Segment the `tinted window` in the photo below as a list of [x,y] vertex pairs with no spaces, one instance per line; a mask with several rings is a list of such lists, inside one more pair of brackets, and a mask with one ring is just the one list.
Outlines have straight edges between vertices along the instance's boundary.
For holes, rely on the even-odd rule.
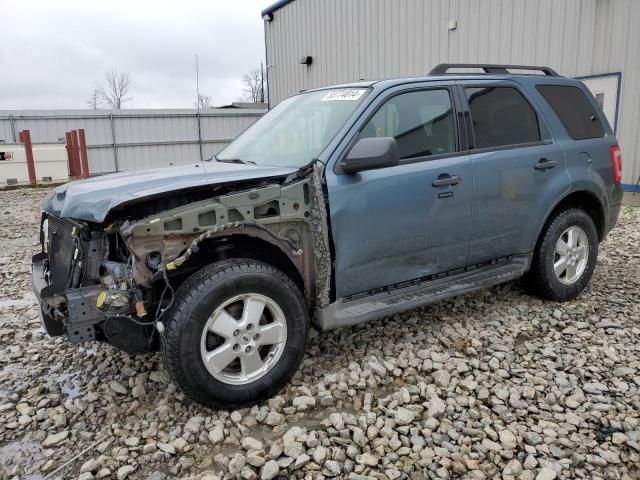
[[592,104],[580,88],[569,86],[539,85],[536,88],[549,104],[560,120],[567,131],[571,138],[576,139],[598,138],[604,136],[604,129]]
[[508,87],[489,87],[487,88],[469,88],[465,89],[470,108],[473,125],[476,149],[536,142],[540,140],[539,124],[536,113],[527,101],[517,89]]
[[428,90],[412,92],[397,95],[388,100],[374,115],[367,123],[360,134],[360,138],[377,137],[394,137],[398,144],[398,152],[401,159],[406,159],[447,153],[456,151],[456,136],[453,110],[448,90]]

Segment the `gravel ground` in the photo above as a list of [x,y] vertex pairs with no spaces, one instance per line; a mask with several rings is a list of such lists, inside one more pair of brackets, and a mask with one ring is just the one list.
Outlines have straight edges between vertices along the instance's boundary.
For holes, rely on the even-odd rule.
[[301,371],[280,395],[255,408],[232,412],[207,410],[187,400],[169,380],[158,355],[131,357],[107,345],[89,344],[77,347],[61,339],[48,339],[39,326],[34,298],[30,291],[30,257],[37,249],[38,202],[43,191],[19,190],[0,193],[0,478],[201,478],[272,478],[281,473],[289,477],[529,479],[580,478],[640,479],[640,208],[625,207],[619,225],[603,246],[592,284],[578,300],[561,305],[528,297],[516,282],[454,299],[361,326],[312,337]]

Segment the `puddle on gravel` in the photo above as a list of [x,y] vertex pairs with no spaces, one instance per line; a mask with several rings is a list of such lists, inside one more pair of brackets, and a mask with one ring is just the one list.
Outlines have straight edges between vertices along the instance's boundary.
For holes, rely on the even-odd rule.
[[61,394],[72,400],[78,397],[83,393],[81,391],[84,384],[83,373],[82,371],[72,371],[56,374],[50,374],[48,382],[49,387],[56,386],[60,389]]
[[45,455],[40,443],[37,443],[26,437],[22,439],[0,446],[0,478],[4,478],[4,475],[8,475],[16,466],[21,466],[18,473],[21,480],[37,480],[45,478],[42,475],[31,473],[33,466],[44,459]]
[[5,298],[0,300],[0,310],[18,307],[28,307],[36,305],[36,300],[35,295],[31,294],[27,294],[25,297],[17,299],[9,299]]
[[[85,380],[86,372],[79,370],[73,370],[60,373],[49,372],[46,376],[47,389],[51,392],[59,391],[62,396],[72,400],[82,395],[82,389],[85,384]],[[28,369],[22,366],[12,365],[6,365],[0,368],[0,400],[6,399],[12,394],[16,392],[21,392],[32,386],[32,380],[29,376]]]
[[0,387],[0,402],[3,403],[8,399],[12,392],[8,389]]
[[15,393],[20,393],[26,390],[32,386],[32,379],[29,378],[26,373],[27,372],[26,368],[22,366],[9,364],[2,367],[0,367],[0,399],[4,399]]

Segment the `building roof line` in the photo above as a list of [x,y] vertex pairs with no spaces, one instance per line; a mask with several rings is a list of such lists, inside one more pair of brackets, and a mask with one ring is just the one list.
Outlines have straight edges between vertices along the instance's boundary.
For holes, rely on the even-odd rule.
[[267,15],[271,14],[280,9],[288,4],[293,2],[295,0],[278,0],[278,1],[274,3],[268,7],[266,9],[262,10],[261,15],[263,18],[266,14]]

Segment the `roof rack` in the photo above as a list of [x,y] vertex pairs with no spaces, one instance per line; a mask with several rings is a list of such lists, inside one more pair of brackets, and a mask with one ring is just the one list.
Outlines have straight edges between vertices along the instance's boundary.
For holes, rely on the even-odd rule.
[[518,70],[523,70],[540,71],[546,76],[552,76],[559,77],[560,75],[555,71],[549,67],[545,66],[513,65],[489,64],[450,64],[444,63],[436,66],[429,73],[429,75],[440,75],[449,74],[448,69],[459,68],[475,68],[482,69],[487,74],[510,74],[509,69]]

